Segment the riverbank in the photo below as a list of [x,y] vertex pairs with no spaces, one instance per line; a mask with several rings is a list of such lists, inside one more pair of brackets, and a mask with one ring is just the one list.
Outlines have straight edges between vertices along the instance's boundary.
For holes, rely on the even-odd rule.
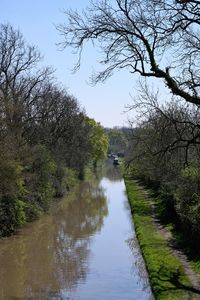
[[63,197],[62,201],[58,201],[47,214],[36,221],[28,224],[16,235],[0,240],[0,299],[67,299],[96,300],[105,299],[114,300],[118,299],[135,300],[142,300],[153,299],[146,270],[136,238],[133,226],[127,197],[124,192],[125,188],[123,179],[119,167],[114,167],[111,161],[106,161],[95,173],[86,169],[85,180],[81,181]]
[[169,244],[169,236],[170,232],[166,229],[164,230],[156,222],[153,209],[152,201],[149,196],[147,191],[146,191],[134,180],[128,176],[124,177],[128,197],[134,221],[137,236],[149,275],[150,281],[155,298],[160,300],[185,299],[200,299],[199,292],[193,284],[187,273],[182,261]]

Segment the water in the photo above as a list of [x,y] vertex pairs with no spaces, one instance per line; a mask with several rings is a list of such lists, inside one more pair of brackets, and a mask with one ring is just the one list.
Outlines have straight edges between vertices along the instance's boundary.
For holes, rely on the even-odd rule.
[[85,182],[80,185],[73,194],[65,198],[53,208],[50,214],[27,226],[16,235],[0,241],[0,299],[32,299],[101,300],[148,300],[153,299],[149,285],[148,277],[135,235],[134,228],[126,195],[124,183],[118,170],[111,163],[107,163],[102,172],[90,182]]

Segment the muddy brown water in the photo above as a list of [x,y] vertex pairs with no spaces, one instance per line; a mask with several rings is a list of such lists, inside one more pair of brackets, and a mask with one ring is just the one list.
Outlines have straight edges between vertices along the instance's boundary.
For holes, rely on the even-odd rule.
[[48,299],[55,300],[59,299],[74,300],[146,300],[153,299],[144,262],[140,253],[131,217],[123,180],[117,167],[112,166],[112,162],[107,162],[98,175],[88,182],[81,183],[71,195],[67,195],[64,199],[54,206],[49,214],[22,229],[17,235],[0,240],[0,299]]

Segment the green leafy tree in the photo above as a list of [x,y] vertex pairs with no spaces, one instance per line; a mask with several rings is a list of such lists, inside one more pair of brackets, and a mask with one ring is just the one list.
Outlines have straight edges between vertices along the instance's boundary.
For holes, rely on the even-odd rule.
[[96,122],[94,119],[86,118],[86,121],[89,126],[90,130],[89,138],[90,146],[90,151],[91,157],[93,161],[94,166],[96,166],[98,161],[103,159],[106,157],[108,148],[108,138],[106,134],[105,133],[104,128],[99,124],[101,123]]
[[[35,219],[47,210],[55,196],[61,196],[78,177],[83,177],[85,167],[92,158],[96,161],[103,157],[106,147],[106,139],[103,135],[103,129],[93,121],[89,122],[84,110],[80,108],[78,101],[63,88],[56,84],[53,77],[51,68],[40,68],[41,56],[36,47],[28,45],[19,31],[14,29],[10,24],[0,25],[0,142],[1,146],[0,151],[0,236],[10,234],[15,231],[26,222]],[[96,139],[98,139],[99,145],[97,146]]]
[[122,128],[114,128],[112,129],[106,129],[106,132],[108,136],[109,141],[109,145],[108,152],[111,153],[117,153],[124,154],[127,148],[128,142],[126,133],[124,132]]

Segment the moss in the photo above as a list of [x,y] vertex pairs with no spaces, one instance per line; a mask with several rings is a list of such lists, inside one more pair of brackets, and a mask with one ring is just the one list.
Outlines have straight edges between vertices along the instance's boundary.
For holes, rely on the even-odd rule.
[[153,221],[152,210],[152,205],[143,191],[139,187],[136,181],[125,175],[125,181],[128,197],[133,215],[136,233],[146,265],[149,275],[150,282],[155,298],[160,300],[175,299],[196,299],[196,296],[191,285],[177,256],[174,255],[168,245],[166,240]]

